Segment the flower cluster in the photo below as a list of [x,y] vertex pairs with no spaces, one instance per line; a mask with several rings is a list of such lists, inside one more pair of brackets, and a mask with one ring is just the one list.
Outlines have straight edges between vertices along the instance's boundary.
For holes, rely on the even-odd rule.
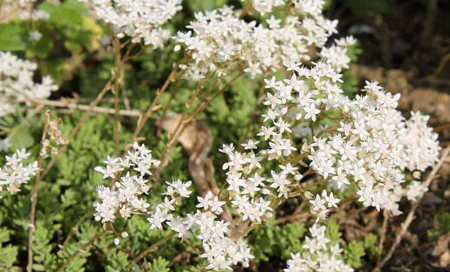
[[187,189],[191,186],[192,182],[190,181],[184,183],[180,180],[175,180],[171,182],[166,182],[168,186],[165,193],[166,197],[164,198],[164,202],[156,206],[155,210],[148,219],[150,223],[150,229],[156,228],[161,229],[163,228],[162,224],[167,221],[169,221],[168,225],[172,227],[177,229],[180,237],[185,237],[189,235],[186,228],[184,228],[180,225],[178,225],[178,218],[174,218],[171,212],[175,210],[175,206],[181,204],[182,198],[187,198],[191,195],[191,191]]
[[[19,15],[19,18],[24,21],[29,20],[35,21],[44,20],[48,20],[50,17],[50,15],[46,12],[42,10],[34,9],[29,9],[25,10],[22,10]],[[37,33],[36,32],[40,34],[38,31],[33,31],[33,32]],[[34,37],[32,36],[36,37],[36,35],[31,36]],[[39,36],[42,37],[42,34]],[[40,40],[40,39],[41,38],[37,39]]]
[[36,30],[29,32],[30,39],[37,42],[41,40],[43,36],[44,35],[40,32]]
[[155,211],[148,219],[152,228],[164,229],[162,223],[166,222],[169,227],[178,234],[178,238],[188,238],[193,234],[202,241],[204,252],[200,257],[207,258],[209,265],[205,268],[217,270],[231,269],[231,266],[240,263],[247,268],[250,261],[253,257],[247,244],[240,238],[236,241],[228,237],[230,233],[229,227],[230,223],[218,219],[218,215],[223,211],[222,206],[226,203],[220,200],[210,192],[203,198],[198,196],[199,204],[196,206],[203,211],[198,210],[194,213],[190,213],[184,218],[177,216],[176,217],[171,214],[175,204],[179,204],[182,197],[188,197],[190,193],[187,188],[192,182],[184,183],[178,180],[169,184],[166,195],[171,196],[165,198],[164,202],[158,205]]
[[[314,134],[311,142],[302,145],[301,153],[311,161],[309,167],[335,187],[340,188],[354,182],[358,185],[359,200],[366,206],[386,209],[394,214],[399,214],[398,202],[406,193],[402,185],[405,181],[403,172],[406,168],[412,171],[416,169],[423,171],[437,161],[440,148],[437,141],[437,136],[426,124],[427,118],[413,112],[411,120],[405,121],[400,112],[396,110],[399,96],[384,92],[376,82],[368,83],[364,90],[367,95],[359,96],[352,100],[345,96],[339,85],[342,76],[334,63],[318,62],[311,68],[297,66],[287,67],[294,72],[290,80],[278,81],[274,79],[266,81],[268,87],[274,89],[275,93],[268,93],[265,103],[269,108],[263,117],[272,122],[272,126],[262,128],[260,135],[269,141],[270,148],[266,151],[269,155],[269,159],[286,160],[294,149],[288,135],[292,132],[289,121],[294,118],[301,126],[318,123],[322,114],[342,121],[334,127],[323,128],[321,132]],[[321,209],[320,215],[326,215],[328,209]]]
[[118,37],[128,36],[132,38],[132,42],[138,43],[143,40],[146,45],[150,45],[154,48],[162,48],[165,42],[169,39],[171,35],[169,30],[163,28],[163,25],[171,19],[181,8],[181,0],[91,0],[81,0],[80,1],[92,4],[95,10],[97,18],[102,20],[106,23],[111,24]]
[[413,181],[408,187],[406,190],[406,195],[408,200],[414,202],[416,202],[424,193],[428,191],[428,188],[422,184],[423,183],[417,181]]
[[19,191],[22,184],[29,182],[31,178],[37,174],[38,170],[38,161],[25,165],[25,160],[29,158],[30,154],[31,153],[27,153],[25,149],[21,150],[17,150],[12,156],[5,156],[6,162],[4,167],[0,169],[0,191],[3,191],[4,187],[6,187],[6,190],[12,194],[13,194]]
[[348,265],[344,263],[342,253],[343,249],[339,247],[339,243],[331,245],[330,239],[326,238],[325,234],[326,230],[326,227],[315,224],[310,229],[311,238],[307,236],[303,248],[306,251],[293,254],[295,253],[291,253],[292,259],[287,261],[287,269],[284,269],[285,272],[315,271],[324,271],[331,272],[335,271],[344,272],[350,272],[354,270]]
[[[235,229],[249,225],[248,230],[272,216],[275,208],[284,200],[301,194],[309,204],[311,213],[317,216],[317,221],[326,219],[332,208],[336,209],[341,200],[335,197],[333,190],[338,189],[354,188],[358,200],[366,207],[372,206],[389,212],[394,215],[400,214],[399,201],[404,197],[411,201],[419,199],[427,189],[420,182],[414,181],[407,186],[404,171],[425,170],[437,161],[440,149],[436,134],[427,125],[428,118],[417,113],[411,113],[412,117],[407,121],[396,108],[400,97],[386,92],[375,82],[369,82],[355,100],[345,96],[341,87],[343,70],[349,68],[349,50],[356,42],[353,37],[342,38],[325,47],[328,38],[336,32],[337,21],[325,20],[321,14],[325,0],[289,0],[288,14],[283,22],[273,16],[262,24],[242,20],[240,12],[226,6],[214,11],[196,14],[196,20],[187,27],[193,30],[186,33],[179,32],[174,38],[179,44],[175,49],[184,48],[186,62],[180,66],[186,78],[197,81],[214,74],[221,76],[236,67],[254,77],[284,66],[289,77],[278,81],[275,77],[265,80],[266,94],[264,102],[266,109],[262,117],[265,123],[257,134],[261,141],[250,139],[238,150],[232,145],[224,145],[220,151],[229,157],[223,168],[226,172],[226,199],[237,215],[231,223],[220,218],[227,202],[211,192],[198,199],[197,210],[183,217],[172,214],[178,204],[191,195],[188,188],[192,182],[168,181],[164,201],[149,211],[150,205],[141,196],[149,191],[150,187],[144,177],[151,174],[151,167],[159,164],[148,149],[135,143],[124,159],[108,157],[106,168],[96,167],[115,187],[98,186],[99,201],[94,203],[96,220],[110,223],[118,217],[128,218],[134,213],[147,213],[151,229],[163,229],[166,225],[182,239],[194,236],[201,240],[204,252],[201,256],[208,260],[207,269],[222,270],[240,264],[247,267],[253,256],[242,237],[248,232]],[[158,28],[179,10],[179,1],[92,0],[99,18],[111,23],[119,35],[130,35],[135,43],[142,39],[155,47],[160,47],[167,36],[154,38],[147,36],[154,31],[165,31]],[[306,238],[305,252],[293,254],[286,271],[354,271],[343,262],[339,245],[333,245],[325,236],[325,227],[316,224],[310,228],[311,236]],[[261,13],[272,11],[274,7],[283,5],[285,1],[253,0],[250,5]],[[312,187],[319,187],[321,192],[315,196],[304,187],[303,178],[310,174],[315,174]],[[310,51],[312,45],[318,48],[317,59],[312,59]],[[263,164],[269,162],[271,169],[264,169]],[[126,168],[134,169],[121,175]]]
[[[191,80],[197,81],[203,78],[209,73],[226,74],[229,70],[237,65],[254,77],[259,74],[263,74],[267,71],[279,67],[284,63],[290,63],[306,61],[310,60],[308,46],[315,45],[319,47],[324,46],[329,36],[336,32],[337,21],[326,20],[320,13],[311,14],[308,9],[302,9],[304,17],[294,16],[288,16],[284,23],[272,16],[266,23],[269,27],[265,28],[263,24],[257,25],[256,21],[247,22],[238,17],[240,13],[226,6],[210,12],[202,12],[196,13],[196,20],[187,27],[193,30],[186,33],[179,32],[174,39],[184,47],[186,55],[193,59],[188,64],[180,67],[188,71],[185,76]],[[330,61],[337,62],[330,55]],[[325,56],[332,53],[324,52]]]
[[[150,169],[154,166],[158,166],[160,162],[152,157],[151,151],[147,149],[144,145],[140,145],[135,141],[131,150],[127,151],[127,154],[124,159],[120,158],[113,158],[109,157],[105,162],[106,166],[105,168],[99,166],[94,169],[103,174],[103,179],[112,179],[111,184],[116,185],[113,187],[108,187],[101,185],[97,186],[97,191],[100,202],[96,201],[94,205],[96,211],[95,218],[97,221],[108,222],[113,222],[117,217],[128,218],[134,213],[145,213],[150,205],[140,195],[147,194],[151,186],[148,184],[148,180],[144,177],[151,175]],[[130,167],[136,175],[127,171],[125,175],[121,176],[122,172]],[[115,180],[120,178],[120,182]]]
[[317,194],[314,199],[310,200],[310,202],[312,206],[311,213],[317,215],[318,219],[324,219],[326,218],[329,211],[329,208],[337,208],[337,205],[340,201],[340,199],[335,198],[332,192],[328,195],[327,191],[323,190],[321,194],[322,195]]
[[[263,14],[268,12],[272,12],[275,7],[286,5],[284,0],[251,0],[252,7],[257,11]],[[247,0],[243,0],[244,3]]]
[[48,76],[44,77],[41,83],[35,83],[33,80],[34,73],[37,68],[37,64],[26,60],[22,60],[8,52],[0,52],[0,117],[2,117],[13,112],[20,101],[27,101],[27,98],[36,99],[45,99],[49,97],[52,91],[55,91],[59,88],[53,82],[52,78]]
[[277,173],[272,171],[272,177],[268,179],[261,176],[255,171],[262,167],[260,163],[263,158],[257,155],[253,150],[259,142],[254,142],[251,140],[242,146],[250,152],[246,153],[235,151],[233,145],[225,146],[220,151],[228,155],[229,161],[223,165],[223,169],[228,171],[226,173],[227,177],[226,181],[228,185],[229,197],[233,206],[238,214],[242,215],[242,220],[248,220],[261,222],[263,217],[271,217],[273,208],[270,205],[270,200],[266,196],[272,193],[273,190],[278,190],[280,196],[286,192],[286,186],[290,184],[288,177],[293,171],[292,167],[289,163],[281,172]]
[[[394,96],[383,91],[377,83],[368,83],[364,90],[368,94],[352,100],[345,96],[339,84],[342,82],[341,70],[347,68],[350,59],[347,55],[347,48],[356,42],[352,37],[339,40],[329,48],[324,48],[321,53],[322,59],[309,68],[294,62],[288,62],[286,66],[288,71],[292,71],[292,78],[278,81],[274,78],[266,81],[266,87],[275,90],[274,94],[269,92],[264,103],[269,108],[262,116],[265,122],[270,122],[270,126],[263,126],[259,134],[268,144],[268,148],[260,151],[258,156],[254,151],[258,142],[251,140],[244,148],[251,150],[246,153],[234,152],[232,146],[225,146],[223,150],[229,157],[229,162],[224,165],[224,169],[228,169],[227,176],[231,200],[238,213],[244,214],[244,218],[259,221],[262,215],[271,209],[262,195],[272,193],[263,183],[268,182],[271,188],[277,190],[278,197],[288,198],[290,190],[297,185],[292,183],[303,178],[295,164],[299,160],[293,158],[300,157],[304,166],[303,158],[310,159],[309,167],[322,177],[332,187],[341,189],[353,182],[357,184],[359,200],[366,206],[386,209],[393,214],[399,214],[398,203],[404,195],[413,200],[422,195],[425,189],[418,186],[410,186],[406,191],[403,185],[405,181],[403,173],[405,169],[422,171],[437,161],[440,150],[436,135],[426,124],[428,118],[412,112],[412,118],[406,121],[396,109],[399,96]],[[325,191],[312,200],[312,212],[321,219],[325,219],[331,207],[335,208],[339,200]],[[261,168],[260,161],[264,159],[280,161],[280,171],[272,170],[271,177],[251,176],[255,168]],[[292,134],[291,123],[296,123],[300,130],[310,129],[311,140],[303,144],[298,152]],[[325,126],[320,123],[321,119],[329,117],[342,121],[335,126]],[[314,125],[321,129],[314,133]],[[268,207],[261,212],[260,207]]]
[[32,21],[41,20],[46,20],[50,17],[46,12],[41,10],[33,9],[32,5],[37,1],[35,0],[5,0],[1,2],[0,16],[0,20],[3,22],[11,20],[18,16],[22,20],[34,20]]
[[402,130],[401,134],[403,147],[402,154],[401,167],[406,168],[412,171],[416,170],[420,171],[424,171],[434,162],[438,160],[439,153],[440,149],[438,139],[438,134],[434,132],[432,128],[427,126],[429,116],[422,115],[418,112],[411,112],[411,118],[405,122],[405,129]]
[[335,42],[332,46],[322,48],[320,55],[325,62],[332,65],[332,67],[338,71],[349,68],[349,64],[351,60],[347,54],[348,48],[356,44],[356,40],[352,36],[348,36],[348,37],[337,40]]

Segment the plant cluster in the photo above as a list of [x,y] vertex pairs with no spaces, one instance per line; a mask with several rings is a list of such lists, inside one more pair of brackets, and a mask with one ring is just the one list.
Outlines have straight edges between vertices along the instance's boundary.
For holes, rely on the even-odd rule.
[[[183,10],[181,0],[68,0],[61,3],[44,2],[38,6],[21,0],[17,8],[29,7],[46,14],[49,23],[28,29],[30,46],[47,38],[37,28],[56,32],[70,29],[63,47],[73,53],[100,51],[107,56],[101,67],[81,72],[89,103],[83,106],[81,99],[49,99],[58,87],[46,72],[58,77],[61,71],[38,70],[38,64],[7,52],[0,52],[0,115],[5,134],[0,150],[18,150],[11,156],[6,156],[4,166],[0,170],[0,192],[4,189],[15,196],[5,194],[0,207],[0,239],[0,267],[27,267],[27,271],[94,271],[100,263],[107,271],[134,270],[168,271],[169,267],[181,271],[229,270],[251,267],[274,256],[283,259],[285,271],[352,271],[362,266],[363,255],[376,255],[377,237],[369,236],[362,242],[343,242],[335,218],[349,202],[358,207],[372,207],[386,216],[401,215],[401,201],[419,202],[431,181],[410,180],[410,173],[439,167],[441,150],[436,133],[427,125],[428,117],[413,112],[408,120],[397,109],[399,96],[387,92],[376,82],[369,82],[355,95],[349,92],[345,74],[357,52],[358,42],[352,37],[335,38],[338,21],[326,19],[323,14],[325,0],[259,0],[243,1],[242,9],[226,5],[207,11],[198,11],[182,31],[171,31]],[[60,17],[76,10],[82,25],[66,27],[74,22]],[[52,44],[45,51],[28,50],[25,55],[45,57],[54,53]],[[28,250],[28,262],[17,260],[19,251]],[[17,26],[34,16],[21,16],[12,24]],[[297,216],[304,218],[304,223],[288,223]],[[45,106],[55,110],[37,116]],[[10,239],[10,228],[22,226]],[[68,111],[69,115],[61,119],[51,117]],[[105,84],[100,89],[91,77]],[[6,10],[12,9],[12,3],[5,1]],[[142,73],[130,73],[133,68],[142,69]],[[270,246],[279,246],[281,251],[271,251]],[[289,218],[280,216],[291,208]],[[109,33],[100,40],[98,33]],[[212,145],[212,160],[207,160]],[[200,138],[214,137],[214,142]],[[42,140],[34,143],[37,134]],[[305,237],[307,226],[311,235]],[[41,120],[33,123],[22,120]],[[179,142],[187,152],[183,154]],[[101,27],[90,16],[100,21]]]

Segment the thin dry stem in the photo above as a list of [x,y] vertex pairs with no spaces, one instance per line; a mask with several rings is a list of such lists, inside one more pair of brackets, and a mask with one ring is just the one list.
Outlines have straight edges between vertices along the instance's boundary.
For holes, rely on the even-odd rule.
[[167,145],[165,146],[160,159],[161,163],[160,165],[155,172],[154,179],[158,180],[166,162],[168,154],[175,144],[178,138],[181,134],[187,124],[188,123],[184,120],[188,117],[188,114],[189,110],[193,103],[198,93],[204,85],[206,83],[206,79],[203,79],[198,85],[196,89],[193,92],[190,99],[186,105],[186,110],[185,110],[175,128],[174,132],[170,135],[169,140]]
[[[84,122],[90,115],[90,114],[95,106],[96,107],[106,93],[110,90],[112,82],[113,82],[113,78],[111,78],[97,97],[90,105],[89,108],[78,122],[74,128],[71,132],[68,138],[69,143],[70,142],[76,134],[81,127],[81,126]],[[57,154],[53,156],[50,162],[45,169],[42,175],[43,179],[48,173],[50,171],[59,155],[63,152],[68,145],[63,145],[58,148],[58,150]]]
[[[90,109],[90,106],[86,105],[80,105],[68,100],[54,101],[56,100],[34,99],[26,99],[36,104],[55,107],[60,108],[65,108],[69,109],[71,114],[75,110],[86,111]],[[118,114],[121,116],[138,117],[142,116],[142,112],[135,110],[119,110]],[[115,114],[116,110],[112,108],[98,107],[92,107],[91,112],[103,113],[108,114]]]
[[[177,141],[179,136],[184,132],[184,130],[190,122],[194,121],[198,114],[207,108],[218,95],[222,94],[240,77],[245,73],[241,73],[236,76],[226,85],[213,95],[204,97],[197,106],[194,111],[189,117],[188,113],[198,93],[204,85],[206,83],[206,79],[202,80],[199,84],[195,91],[192,93],[190,101],[187,104],[186,109],[176,127],[173,134],[169,137],[169,142],[164,149],[161,158],[161,165],[157,170],[155,175],[155,179],[159,179],[161,173],[164,167],[167,160],[167,157],[171,150],[175,145]],[[211,86],[214,87],[216,81],[214,81]],[[212,88],[209,88],[208,92],[212,92]]]
[[92,207],[90,211],[89,211],[81,217],[71,229],[71,231],[63,243],[63,247],[65,247],[71,239],[73,235],[74,232],[77,231],[82,222],[84,222],[89,216],[93,214],[93,210]]
[[[28,262],[27,271],[30,272],[32,271],[33,259],[33,243],[35,227],[35,217],[37,201],[39,185],[40,181],[42,177],[41,173],[41,169],[44,158],[41,152],[38,161],[38,170],[36,178],[36,181],[31,194],[31,201],[32,203],[30,215],[30,223],[28,247]],[[41,142],[41,150],[43,147],[42,143],[46,140],[47,136],[47,131],[49,120],[49,116],[46,116],[45,121]]]
[[[163,244],[169,240],[173,237],[175,233],[173,232],[159,241],[155,243],[146,249],[142,252],[135,258],[133,260],[135,263],[139,261],[145,257],[152,252],[156,250],[159,246]],[[132,263],[131,263],[127,266],[126,270],[129,271],[132,267]]]
[[91,238],[89,242],[85,244],[79,249],[72,254],[68,259],[57,271],[60,272],[64,271],[64,270],[70,263],[75,258],[79,255],[79,253],[85,250],[90,246],[100,237],[104,234],[108,232],[107,230],[103,230],[102,232],[98,233],[94,233]]
[[[182,85],[183,81],[181,80],[179,81],[178,81],[174,89],[170,91],[170,96],[164,108],[163,113],[161,117],[161,121],[162,120],[165,118],[169,108],[169,106],[175,96],[176,93]],[[159,122],[158,128],[156,134],[156,138],[159,140],[162,129],[162,127],[163,121]]]
[[[123,77],[122,72],[122,68],[121,49],[120,41],[116,36],[113,40],[113,45],[115,58],[114,77],[115,78],[112,90],[114,95],[115,115],[114,131],[115,145],[115,150],[116,156],[119,156],[120,151],[119,134],[120,124],[119,115],[120,107],[119,109],[120,95],[120,83]],[[128,47],[126,55],[127,56],[134,46],[134,44]]]
[[380,259],[383,248],[383,245],[385,240],[387,225],[389,217],[388,213],[386,212],[383,213],[384,218],[383,220],[382,231],[379,244],[378,250],[377,265],[380,261]]
[[[381,270],[381,269],[392,256],[395,250],[399,244],[406,233],[409,226],[412,222],[414,220],[414,216],[415,212],[418,207],[423,196],[413,203],[410,211],[407,217],[403,223],[402,222],[401,230],[396,236],[395,240],[390,249],[386,255],[382,260],[375,268],[372,272],[377,272]],[[428,177],[423,183],[423,187],[424,186],[428,188],[431,182],[435,177],[438,171],[444,162],[447,158],[450,152],[450,147],[447,147],[443,152],[440,161],[437,163]]]
[[132,137],[131,143],[135,141],[143,127],[145,123],[149,118],[154,110],[156,105],[159,101],[159,100],[169,85],[171,81],[175,78],[176,73],[178,70],[180,63],[181,62],[177,62],[174,66],[169,76],[166,81],[163,85],[162,88],[157,91],[157,95],[151,104],[144,116],[138,120],[138,124],[136,129]]

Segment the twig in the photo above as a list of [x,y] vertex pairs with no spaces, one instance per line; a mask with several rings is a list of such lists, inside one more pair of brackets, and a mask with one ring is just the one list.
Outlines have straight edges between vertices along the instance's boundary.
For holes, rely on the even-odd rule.
[[[179,81],[178,81],[174,89],[172,90],[171,91],[170,96],[164,108],[163,113],[160,119],[161,120],[165,120],[163,119],[165,118],[169,108],[169,106],[174,97],[175,97],[176,93],[182,85],[183,81],[181,80]],[[160,121],[158,125],[158,128],[156,134],[156,138],[159,139],[162,130],[162,126],[163,122],[161,121]]]
[[254,229],[259,225],[262,223],[255,222],[248,227],[240,234],[235,238],[235,241],[238,242],[241,238],[245,237]]
[[134,142],[136,138],[137,138],[145,123],[151,115],[154,110],[154,109],[160,98],[167,88],[172,80],[175,78],[176,71],[178,70],[181,61],[177,63],[176,63],[171,72],[165,83],[163,84],[162,88],[157,91],[157,95],[152,102],[150,106],[144,116],[138,120],[137,128],[133,134],[131,142]]
[[[113,78],[111,77],[110,79],[103,89],[99,94],[95,100],[90,104],[89,108],[78,122],[74,128],[71,132],[68,138],[68,141],[72,140],[73,138],[81,127],[81,126],[86,119],[90,116],[90,114],[94,107],[96,107],[106,93],[110,90],[112,82],[113,82]],[[68,145],[63,145],[58,148],[58,150],[57,154],[53,156],[50,162],[45,169],[42,175],[43,179],[48,173],[50,171],[59,155],[63,152]]]
[[430,37],[433,31],[433,27],[436,19],[436,15],[438,8],[437,0],[429,0],[428,3],[428,9],[423,29],[421,37],[422,44],[425,45],[430,44]]
[[[114,104],[115,110],[114,121],[115,119],[114,126],[115,150],[116,156],[119,156],[120,151],[119,134],[120,124],[119,115],[120,107],[119,109],[120,93],[120,83],[122,79],[123,75],[122,74],[122,70],[121,50],[120,40],[116,36],[113,40],[113,44],[115,59],[115,67],[113,76],[115,79],[112,89],[114,96]],[[127,56],[134,46],[134,44],[129,47],[125,56]]]
[[81,217],[71,229],[70,233],[69,234],[66,238],[64,242],[63,243],[63,247],[65,247],[70,240],[73,235],[74,232],[77,231],[82,222],[88,218],[89,216],[93,214],[93,210],[92,207],[90,211],[89,211]]
[[[30,220],[29,230],[28,253],[28,262],[27,271],[32,272],[33,258],[33,242],[35,227],[35,217],[37,201],[39,185],[40,181],[42,177],[41,173],[41,169],[44,158],[40,153],[38,161],[38,170],[36,178],[36,181],[31,194],[31,199],[32,205],[30,215],[31,213]],[[45,121],[41,142],[41,150],[43,147],[43,143],[47,137],[47,132],[49,120],[50,116],[46,116]]]
[[308,212],[309,213],[301,213],[295,214],[295,213],[291,215],[280,218],[276,220],[276,224],[282,224],[286,222],[294,222],[300,219],[307,218],[311,216],[312,215]]
[[[420,196],[417,201],[413,203],[410,211],[406,219],[402,225],[401,230],[396,236],[395,240],[393,244],[387,254],[379,264],[375,268],[372,272],[377,272],[381,270],[381,269],[392,256],[393,253],[399,244],[406,232],[409,226],[412,222],[414,218],[414,214],[419,205],[421,200],[423,196]],[[440,161],[435,166],[430,174],[427,179],[423,182],[423,186],[428,188],[431,182],[434,178],[442,165],[448,156],[450,151],[450,147],[447,147],[443,152]]]
[[450,129],[450,123],[449,123],[447,124],[446,124],[439,126],[435,128],[434,127],[434,131],[438,133],[443,131],[444,130]]
[[188,117],[188,113],[197,95],[206,82],[206,78],[199,82],[196,89],[192,92],[190,100],[186,104],[186,108],[180,119],[177,124],[173,132],[170,136],[167,144],[164,148],[160,159],[161,163],[155,172],[153,176],[155,180],[159,179],[162,171],[165,166],[168,154],[170,153],[170,151],[175,144],[178,138],[181,134],[187,124],[186,120],[184,120]]
[[[265,86],[264,82],[263,82],[258,92],[258,96],[257,103],[254,104],[253,110],[250,115],[249,122],[246,128],[246,130],[244,134],[243,132],[244,137],[242,137],[239,143],[239,148],[241,148],[242,141],[246,140],[252,135],[252,131],[251,127],[254,123],[256,117],[258,113],[258,107],[263,101],[266,96],[264,92],[265,88]],[[265,75],[266,78],[269,74],[267,71]]]
[[434,70],[433,74],[430,75],[424,78],[426,79],[423,80],[431,80],[433,78],[437,77],[444,69],[448,61],[450,61],[450,54],[446,54],[441,60],[438,67]]
[[383,245],[385,240],[387,225],[389,216],[387,212],[385,211],[383,216],[384,216],[382,228],[382,231],[380,239],[378,251],[377,264],[380,262],[381,254],[383,249]]
[[[28,99],[32,102],[41,105],[51,106],[53,107],[73,109],[84,111],[88,111],[91,107],[87,105],[82,105],[76,104],[70,101],[59,101],[39,99]],[[140,117],[143,113],[137,110],[119,110],[119,115],[124,116],[136,117]],[[96,106],[91,109],[92,112],[95,112],[109,114],[115,114],[115,109],[111,108],[98,107]]]
[[102,232],[97,234],[95,233],[94,233],[89,242],[85,244],[71,255],[65,263],[56,271],[61,272],[70,264],[70,263],[74,258],[78,256],[79,253],[85,250],[91,245],[101,236],[107,232],[108,232],[107,230],[103,230]]
[[[152,252],[156,250],[159,246],[163,244],[169,240],[173,237],[175,233],[173,232],[167,236],[162,239],[149,247],[142,252],[135,258],[134,257],[133,262],[137,262]],[[126,268],[127,271],[131,269],[132,265],[132,263],[130,263]]]

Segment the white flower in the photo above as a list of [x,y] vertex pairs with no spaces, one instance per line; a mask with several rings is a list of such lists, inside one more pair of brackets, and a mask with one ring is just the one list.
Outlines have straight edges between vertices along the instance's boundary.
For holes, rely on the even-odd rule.
[[247,150],[257,149],[257,143],[258,145],[259,141],[254,141],[251,139],[249,139],[247,143],[242,144],[243,147]]
[[52,92],[57,90],[58,86],[54,85],[53,80],[49,77],[44,77],[41,83],[37,83],[33,81],[34,73],[37,69],[37,64],[26,60],[22,60],[8,52],[0,52],[0,117],[3,117],[15,111],[18,105],[27,101],[28,98],[33,99],[46,99],[50,96]]
[[7,18],[12,15],[11,20],[16,17],[18,13],[20,20],[31,20],[35,21],[40,20],[46,20],[50,17],[46,12],[33,8],[33,4],[37,1],[35,0],[2,0],[1,13],[2,17]]
[[307,251],[302,253],[291,253],[291,259],[287,261],[287,268],[283,270],[286,272],[311,271],[353,271],[350,265],[345,264],[342,260],[343,259],[342,252],[343,251],[339,246],[339,242],[333,246],[329,245],[330,240],[325,235],[325,226],[320,227],[316,224],[309,229],[312,237],[306,237],[304,246],[303,247]]
[[131,37],[133,43],[138,43],[142,41],[147,45],[151,45],[154,48],[162,48],[164,44],[170,37],[170,31],[163,28],[164,24],[170,20],[177,12],[181,10],[181,0],[91,0],[81,0],[79,1],[93,4],[97,18],[112,25],[116,35],[120,38],[127,36]]
[[35,41],[40,41],[43,35],[39,31],[35,30],[33,32],[32,30],[29,34],[31,39]]
[[25,160],[32,154],[27,153],[25,149],[18,150],[11,156],[5,156],[6,162],[5,166],[0,169],[0,193],[5,188],[11,194],[18,192],[23,184],[28,183],[32,177],[36,176],[39,169],[37,160],[29,164],[25,164]]
[[[139,145],[135,142],[132,149],[128,151],[124,159],[108,157],[104,162],[106,164],[106,168],[99,166],[95,167],[94,170],[103,174],[103,178],[115,180],[118,177],[120,181],[114,182],[115,188],[110,188],[103,186],[98,186],[97,189],[98,196],[101,201],[95,201],[94,206],[96,211],[95,216],[96,220],[100,220],[104,223],[114,221],[118,215],[123,218],[128,218],[134,213],[146,212],[150,204],[143,200],[141,196],[148,193],[150,186],[144,176],[151,175],[150,169],[154,166],[158,166],[160,161],[153,159],[151,152],[143,145]],[[189,195],[185,186],[181,181],[174,181],[170,188],[176,187],[177,192],[181,191],[185,195]],[[127,169],[135,169],[140,175],[133,175],[128,171],[121,178],[121,173]],[[166,208],[173,208],[172,204],[169,200],[166,204]],[[159,227],[161,225],[158,220],[154,220],[154,224]]]
[[8,150],[10,147],[11,146],[9,138],[5,138],[5,139],[0,140],[0,152],[8,151]]

